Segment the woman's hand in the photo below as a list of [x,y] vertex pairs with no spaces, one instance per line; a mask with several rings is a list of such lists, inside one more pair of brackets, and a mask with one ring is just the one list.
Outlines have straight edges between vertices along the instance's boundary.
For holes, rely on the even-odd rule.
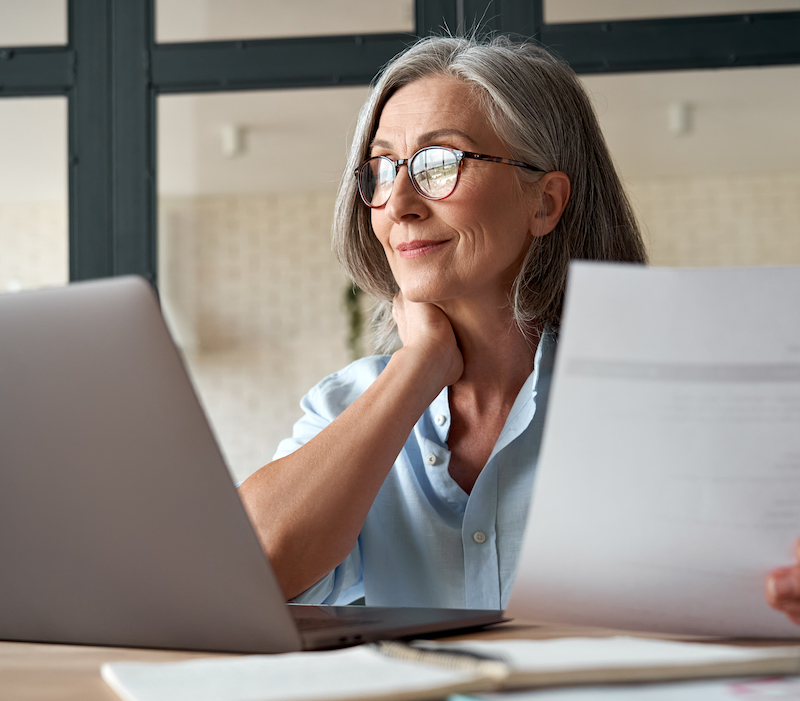
[[777,569],[771,572],[767,580],[766,591],[767,602],[774,608],[785,613],[791,621],[800,625],[800,538],[795,545],[795,555],[798,561],[794,566]]
[[404,298],[401,291],[394,297],[393,314],[404,349],[419,350],[429,362],[440,364],[445,376],[444,385],[448,386],[453,384],[461,377],[464,367],[463,357],[459,348],[453,327],[445,313],[434,304],[410,302]]

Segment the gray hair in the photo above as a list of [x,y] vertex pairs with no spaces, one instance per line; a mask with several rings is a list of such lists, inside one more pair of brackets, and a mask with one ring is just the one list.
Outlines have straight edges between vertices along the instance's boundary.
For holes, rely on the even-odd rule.
[[[382,109],[392,94],[402,87],[424,77],[439,75],[456,77],[472,87],[502,142],[509,148],[510,156],[544,171],[562,171],[570,178],[571,194],[560,221],[552,232],[542,237],[534,237],[509,295],[509,305],[518,328],[533,342],[544,324],[557,331],[560,323],[570,259],[646,262],[646,251],[630,203],[625,195],[589,100],[575,73],[567,64],[536,44],[515,42],[501,35],[486,42],[474,38],[434,37],[423,39],[390,62],[377,78],[372,91],[359,116],[347,166],[338,193],[333,225],[333,249],[344,269],[356,285],[378,300],[374,319],[376,348],[385,352],[396,346],[397,336],[391,313],[392,301],[398,289],[383,249],[372,230],[369,209],[361,202],[353,172],[367,157]],[[537,180],[541,174],[516,169],[520,178]]]

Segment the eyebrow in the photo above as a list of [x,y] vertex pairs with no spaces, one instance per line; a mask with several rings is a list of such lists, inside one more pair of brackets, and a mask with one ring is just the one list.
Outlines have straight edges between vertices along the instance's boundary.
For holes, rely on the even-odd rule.
[[[448,136],[458,136],[466,140],[474,147],[476,143],[468,134],[458,129],[452,128],[444,128],[427,132],[423,134],[419,137],[419,142],[424,143],[431,144],[441,138]],[[391,143],[382,139],[374,139],[369,146],[370,150],[376,147],[380,147],[389,149],[393,148]]]

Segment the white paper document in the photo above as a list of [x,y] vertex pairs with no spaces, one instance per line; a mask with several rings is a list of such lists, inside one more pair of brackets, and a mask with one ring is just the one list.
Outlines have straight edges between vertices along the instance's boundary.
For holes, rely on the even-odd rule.
[[543,443],[519,569],[508,614],[529,619],[698,635],[800,637],[800,628],[765,604],[765,578],[770,569],[794,563],[793,547],[800,534],[800,268],[672,269],[582,262],[572,264]]
[[715,680],[679,682],[592,686],[532,690],[513,692],[500,692],[450,696],[449,701],[767,701],[771,699],[800,699],[800,677],[765,678]]
[[195,660],[175,663],[146,663],[124,662],[103,665],[101,673],[106,682],[125,701],[347,701],[373,699],[391,699],[395,701],[411,701],[418,699],[445,698],[448,694],[464,688],[492,688],[476,674],[462,670],[446,669],[397,660],[384,656],[366,645],[342,650]]

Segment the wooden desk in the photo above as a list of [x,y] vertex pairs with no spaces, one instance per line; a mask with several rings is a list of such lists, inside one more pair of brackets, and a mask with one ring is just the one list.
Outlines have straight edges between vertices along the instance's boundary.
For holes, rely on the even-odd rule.
[[107,686],[100,676],[100,667],[104,662],[119,661],[179,661],[211,656],[203,653],[196,653],[69,645],[0,642],[0,700],[10,701],[120,701],[118,696]]
[[[211,653],[200,653],[88,646],[0,642],[0,701],[120,701],[117,696],[100,677],[100,667],[104,662],[121,661],[176,661],[218,656]],[[569,634],[565,629],[545,628],[509,623],[497,626],[492,629],[458,637],[470,639],[512,637],[534,638],[539,637],[557,637]]]
[[[4,642],[0,642],[0,701],[119,701],[119,697],[107,686],[100,676],[100,667],[104,662],[129,661],[167,662],[219,656],[215,654],[119,648]],[[606,637],[620,632],[593,628],[558,626],[545,626],[516,622],[509,622],[480,632],[457,636],[450,636],[448,640],[469,639],[475,640],[520,638],[525,639],[543,639],[569,636]]]

